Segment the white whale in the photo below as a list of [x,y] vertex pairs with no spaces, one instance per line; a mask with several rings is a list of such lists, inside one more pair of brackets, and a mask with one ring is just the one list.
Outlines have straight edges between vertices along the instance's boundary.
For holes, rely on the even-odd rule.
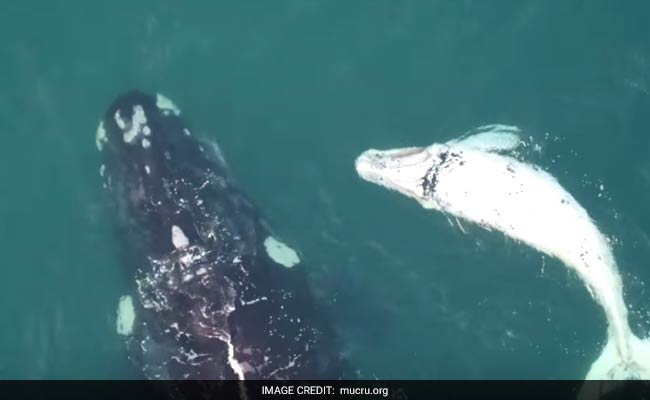
[[418,201],[424,208],[437,210],[449,215],[477,224],[489,230],[497,230],[550,256],[558,258],[569,268],[575,271],[584,282],[591,295],[604,310],[608,323],[608,340],[601,354],[588,371],[585,379],[650,379],[650,340],[637,338],[629,328],[626,306],[623,299],[621,280],[609,241],[599,230],[586,211],[552,176],[538,167],[515,159],[508,153],[523,145],[518,128],[504,125],[490,125],[479,129],[479,133],[466,137],[426,147],[412,147],[382,151],[369,149],[358,157],[355,163],[356,170],[363,179],[401,193]]

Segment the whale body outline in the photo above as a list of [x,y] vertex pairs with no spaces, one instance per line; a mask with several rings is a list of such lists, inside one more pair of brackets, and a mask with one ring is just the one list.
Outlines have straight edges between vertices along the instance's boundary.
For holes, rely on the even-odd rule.
[[186,379],[336,379],[346,376],[350,370],[328,319],[312,294],[304,266],[297,253],[276,237],[253,203],[238,187],[218,145],[194,134],[174,103],[162,95],[131,91],[117,97],[107,110],[97,130],[96,145],[102,156],[100,171],[104,187],[108,193],[123,251],[128,293],[120,297],[117,330],[125,339],[129,356],[148,379]]
[[592,364],[586,376],[587,380],[620,379],[650,379],[650,339],[637,338],[630,329],[622,293],[622,283],[609,241],[600,231],[587,212],[554,177],[539,167],[514,158],[510,154],[525,143],[519,137],[520,130],[513,126],[495,124],[482,127],[457,139],[424,147],[412,147],[384,150],[369,149],[355,159],[355,169],[361,178],[414,199],[425,208],[436,210],[491,230],[498,231],[543,253],[561,260],[565,266],[577,273],[594,299],[604,311],[608,322],[607,342],[598,358]]

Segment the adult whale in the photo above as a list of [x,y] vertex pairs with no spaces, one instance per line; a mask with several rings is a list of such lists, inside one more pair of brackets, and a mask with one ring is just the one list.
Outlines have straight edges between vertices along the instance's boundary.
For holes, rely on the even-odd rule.
[[650,341],[640,339],[632,333],[627,320],[627,312],[622,293],[622,284],[609,242],[596,226],[582,206],[549,174],[538,167],[518,160],[507,154],[523,144],[518,135],[519,131],[515,126],[491,125],[479,128],[478,133],[441,144],[381,151],[368,149],[358,157],[355,164],[358,174],[364,179],[401,193],[418,201],[424,208],[436,210],[479,225],[488,230],[497,230],[563,262],[568,268],[573,269],[584,282],[592,296],[604,310],[608,323],[608,340],[600,356],[592,365],[586,379],[650,379]]
[[97,130],[96,143],[103,157],[100,173],[111,198],[128,268],[129,292],[120,299],[117,330],[126,337],[129,354],[148,379],[294,379],[339,378],[349,371],[328,322],[312,297],[307,279],[296,252],[274,237],[254,206],[236,186],[218,145],[200,139],[190,132],[177,107],[166,97],[133,91],[118,97],[108,109]]

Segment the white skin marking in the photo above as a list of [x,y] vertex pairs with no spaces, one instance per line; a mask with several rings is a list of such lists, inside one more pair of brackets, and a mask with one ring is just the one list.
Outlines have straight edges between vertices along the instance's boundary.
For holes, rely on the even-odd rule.
[[106,168],[104,164],[103,163],[100,167],[100,176],[104,177],[105,171]]
[[[493,131],[423,148],[407,148],[382,151],[368,150],[358,157],[355,164],[358,174],[364,179],[401,193],[418,201],[424,208],[438,210],[489,229],[497,230],[550,256],[560,259],[567,267],[576,271],[605,313],[608,323],[608,342],[600,357],[592,365],[586,379],[634,378],[650,379],[650,340],[641,340],[632,333],[627,320],[627,309],[623,299],[621,278],[609,243],[580,204],[549,174],[537,167],[496,152],[512,150],[522,142],[512,135],[517,131],[509,128],[500,134],[498,125]],[[425,176],[436,186],[429,192],[425,193],[423,186]],[[430,180],[433,170],[436,181]]]
[[123,131],[126,127],[126,124],[124,120],[122,119],[120,111],[118,109],[114,115],[114,119],[119,129]]
[[229,336],[227,342],[228,350],[228,363],[231,367],[235,373],[239,380],[245,380],[245,377],[243,369],[235,357],[234,352],[234,347],[231,341]]
[[213,336],[226,343],[228,351],[228,358],[227,362],[232,369],[239,380],[245,380],[245,377],[243,369],[241,365],[236,358],[235,355],[234,345],[232,344],[231,337],[229,333],[224,331],[216,331]]
[[149,126],[145,125],[142,129],[142,131],[143,135],[148,136],[151,134],[151,130],[150,130]]
[[142,142],[142,147],[146,149],[147,148],[149,148],[151,144],[149,140],[145,138],[143,138],[141,144]]
[[150,167],[147,165],[145,165],[145,171],[147,174],[148,175],[149,175],[151,171],[150,172]]
[[142,126],[146,124],[147,120],[144,110],[141,105],[134,105],[133,108],[133,112],[131,120],[131,125],[130,129],[126,130],[124,128],[120,128],[124,131],[123,138],[126,143],[130,143],[133,142],[140,132],[142,128]]
[[185,235],[181,228],[175,225],[173,225],[171,230],[172,240],[174,247],[178,249],[187,247],[189,244],[189,240]]

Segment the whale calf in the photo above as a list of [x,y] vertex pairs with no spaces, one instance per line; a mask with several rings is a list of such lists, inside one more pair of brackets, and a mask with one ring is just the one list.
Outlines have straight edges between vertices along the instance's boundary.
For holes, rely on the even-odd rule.
[[129,356],[148,379],[333,379],[346,376],[349,370],[329,323],[314,300],[299,254],[273,235],[253,204],[237,187],[220,149],[215,143],[198,138],[191,130],[172,101],[163,96],[132,91],[118,97],[107,110],[97,130],[96,143],[102,157],[100,173],[111,202],[127,269],[127,292],[120,298],[116,330],[125,338]]
[[608,324],[608,340],[603,350],[586,375],[586,379],[650,379],[650,341],[640,339],[633,334],[628,323],[626,306],[623,299],[621,280],[609,241],[599,230],[586,211],[559,183],[555,178],[538,167],[514,158],[512,152],[523,144],[517,127],[501,125],[489,125],[478,129],[474,134],[427,147],[412,147],[388,150],[367,150],[356,159],[355,168],[362,179],[401,193],[419,202],[424,208],[436,210],[491,230],[499,231],[548,255],[557,258],[578,274],[595,300],[604,310]]

